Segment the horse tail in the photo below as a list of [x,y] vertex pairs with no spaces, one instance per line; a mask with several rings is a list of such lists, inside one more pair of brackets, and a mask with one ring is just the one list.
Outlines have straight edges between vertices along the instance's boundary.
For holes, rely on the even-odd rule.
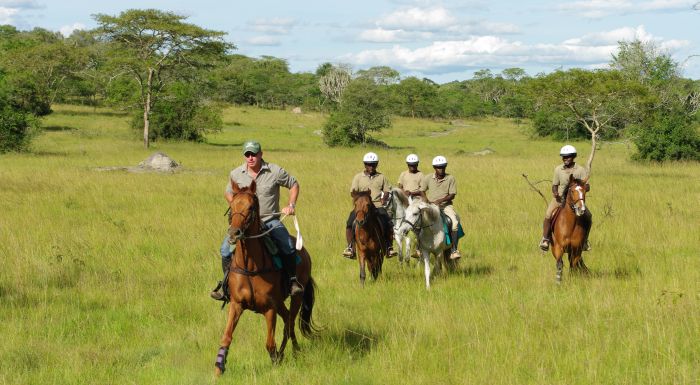
[[315,293],[316,285],[314,280],[310,277],[304,289],[302,304],[300,312],[300,317],[298,323],[298,325],[302,335],[307,338],[310,338],[320,330],[314,324],[312,318],[313,309],[315,301]]

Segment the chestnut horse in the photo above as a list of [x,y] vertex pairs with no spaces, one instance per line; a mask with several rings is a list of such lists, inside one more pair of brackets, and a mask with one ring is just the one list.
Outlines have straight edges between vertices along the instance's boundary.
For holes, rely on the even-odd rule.
[[[258,198],[255,194],[255,181],[250,186],[242,189],[232,182],[234,195],[230,206],[231,216],[229,232],[231,243],[235,248],[226,282],[230,299],[230,304],[226,326],[217,356],[216,367],[216,375],[221,375],[225,370],[226,359],[234,330],[243,311],[247,309],[264,315],[267,323],[267,333],[266,348],[273,363],[279,363],[282,359],[287,340],[291,338],[294,350],[299,350],[294,328],[294,323],[300,310],[299,328],[302,335],[308,338],[316,331],[312,323],[312,314],[315,296],[315,283],[311,276],[311,257],[304,247],[299,252],[301,263],[296,266],[297,278],[305,289],[303,295],[291,297],[289,310],[284,303],[289,291],[281,270],[275,267],[272,257],[266,247],[263,237],[263,224],[260,219]],[[275,341],[275,328],[278,314],[282,317],[284,324],[283,340],[278,351]]]
[[571,271],[589,272],[582,258],[583,244],[586,237],[586,232],[590,227],[590,223],[585,222],[589,220],[585,214],[587,209],[585,202],[586,186],[587,180],[576,179],[571,175],[567,186],[564,192],[565,200],[563,206],[559,208],[552,226],[552,253],[556,261],[557,272],[556,277],[557,283],[560,283],[563,269],[563,254],[566,252],[568,256]]
[[382,269],[383,260],[387,249],[384,240],[380,220],[375,206],[373,202],[369,191],[353,192],[354,207],[355,219],[353,224],[354,240],[360,268],[360,281],[363,286],[366,278],[365,265],[368,267],[373,279],[377,279]]

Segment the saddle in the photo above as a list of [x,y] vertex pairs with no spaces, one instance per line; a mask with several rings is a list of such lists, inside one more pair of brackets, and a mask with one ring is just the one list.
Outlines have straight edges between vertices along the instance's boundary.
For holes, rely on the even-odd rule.
[[[452,222],[449,216],[445,215],[444,212],[440,211],[441,216],[443,221],[443,231],[445,235],[446,243],[448,246],[452,244],[451,233]],[[461,225],[461,223],[458,223],[457,240],[461,239],[465,234]]]

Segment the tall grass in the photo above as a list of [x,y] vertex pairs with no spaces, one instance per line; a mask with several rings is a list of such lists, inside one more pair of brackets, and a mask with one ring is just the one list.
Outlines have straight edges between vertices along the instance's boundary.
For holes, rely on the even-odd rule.
[[[273,368],[264,348],[264,317],[246,311],[235,332],[227,372],[219,383],[292,384],[691,384],[700,382],[700,230],[700,166],[696,164],[642,164],[629,162],[630,149],[618,144],[604,145],[596,155],[588,202],[594,214],[593,250],[584,256],[592,272],[590,277],[565,276],[561,287],[554,284],[554,258],[537,250],[545,202],[524,183],[522,172],[534,180],[550,180],[560,143],[529,138],[526,126],[492,119],[455,123],[397,118],[392,129],[377,136],[391,148],[328,149],[318,134],[325,116],[233,107],[225,110],[225,131],[209,138],[209,144],[155,142],[150,150],[142,149],[137,133],[128,129],[128,117],[109,110],[62,106],[43,123],[49,128],[29,153],[0,156],[0,372],[0,384],[212,384],[213,363],[226,316],[206,294],[221,275],[217,249],[225,230],[223,191],[228,172],[241,163],[240,144],[250,137],[261,141],[266,160],[281,164],[301,181],[298,214],[306,244],[314,259],[313,275],[319,285],[315,318],[325,328],[315,340],[302,340],[302,351]],[[401,269],[396,260],[387,260],[381,278],[360,289],[357,263],[342,258],[344,222],[351,207],[349,187],[352,176],[362,169],[361,155],[370,149],[381,156],[379,169],[395,182],[410,151],[419,154],[424,172],[435,154],[445,155],[458,182],[456,205],[467,235],[459,246],[464,256],[456,273],[437,276],[430,292],[425,291],[420,265]],[[168,175],[95,171],[100,167],[135,165],[155,151],[163,151],[184,165],[184,171]],[[576,143],[582,163],[588,155],[588,143]],[[471,154],[486,147],[496,151],[483,157]],[[546,192],[549,181],[539,185]]]

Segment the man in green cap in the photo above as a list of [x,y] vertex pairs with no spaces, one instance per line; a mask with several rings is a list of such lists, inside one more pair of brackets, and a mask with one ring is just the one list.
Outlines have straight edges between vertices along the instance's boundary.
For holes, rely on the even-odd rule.
[[[292,296],[302,294],[304,289],[296,277],[296,251],[287,230],[280,220],[280,214],[294,215],[299,192],[299,182],[278,165],[264,161],[261,145],[256,141],[251,140],[244,143],[243,148],[244,163],[230,173],[229,182],[226,186],[225,198],[229,205],[233,199],[233,190],[230,183],[235,183],[241,188],[250,186],[251,182],[255,181],[261,219],[266,229],[271,230],[269,235],[279,250],[284,268],[290,278],[291,284],[290,292]],[[222,265],[225,276],[229,267],[232,255],[229,245],[229,236],[227,235],[221,247]],[[288,204],[280,210],[280,186],[290,189]],[[223,294],[219,291],[221,283],[211,294],[212,299],[223,300]]]

